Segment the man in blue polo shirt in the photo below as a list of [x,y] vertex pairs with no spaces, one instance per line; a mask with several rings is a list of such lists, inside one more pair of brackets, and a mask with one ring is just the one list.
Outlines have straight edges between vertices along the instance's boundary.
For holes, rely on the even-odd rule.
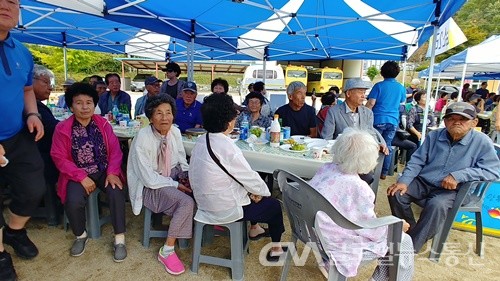
[[2,12],[0,23],[0,80],[2,101],[0,105],[0,118],[2,122],[0,129],[0,149],[5,152],[0,163],[0,178],[4,179],[11,188],[10,218],[7,225],[2,214],[0,219],[3,235],[0,235],[0,280],[16,280],[16,275],[10,254],[4,248],[4,242],[12,247],[18,256],[29,259],[35,257],[39,251],[27,235],[25,225],[29,219],[34,213],[44,195],[45,187],[42,160],[35,142],[43,137],[44,131],[40,116],[38,112],[32,84],[33,58],[29,51],[18,41],[12,38],[10,30],[15,27],[19,18],[19,0],[0,1],[0,8]]
[[399,105],[406,102],[406,89],[395,79],[400,71],[398,63],[394,61],[387,61],[381,68],[381,74],[384,78],[384,80],[375,84],[368,96],[368,103],[365,105],[373,111],[374,119],[374,127],[383,137],[389,149],[389,154],[385,157],[380,178],[385,179],[388,172],[392,155],[392,141],[395,135],[397,127],[399,123]]
[[183,134],[187,129],[192,128],[199,128],[202,126],[201,107],[201,103],[196,100],[197,92],[197,85],[193,82],[186,82],[183,87],[182,93],[182,97],[176,101],[177,112],[175,118],[175,125],[176,123]]

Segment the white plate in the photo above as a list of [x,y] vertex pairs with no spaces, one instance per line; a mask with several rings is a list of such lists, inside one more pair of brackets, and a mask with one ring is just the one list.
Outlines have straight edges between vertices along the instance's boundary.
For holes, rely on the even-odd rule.
[[313,141],[306,140],[307,145],[309,148],[316,147],[324,147],[328,145],[328,141],[323,139],[313,139]]
[[291,150],[291,145],[289,144],[284,144],[280,146],[280,150],[281,149],[285,151],[297,153],[301,153],[309,151],[309,148],[307,148],[303,150],[297,151],[299,150]]
[[311,139],[309,136],[299,135],[294,135],[290,137],[292,139],[298,143],[304,143],[306,140]]

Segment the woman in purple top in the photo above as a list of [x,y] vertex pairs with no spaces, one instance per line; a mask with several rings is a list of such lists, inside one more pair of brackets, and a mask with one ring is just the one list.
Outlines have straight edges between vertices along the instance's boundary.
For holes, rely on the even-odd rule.
[[[360,178],[358,174],[365,174],[371,171],[377,164],[379,146],[373,137],[367,132],[351,128],[347,128],[337,140],[336,144],[333,148],[333,162],[323,165],[309,183],[314,188],[320,193],[343,215],[351,221],[360,221],[377,218],[374,208],[375,195],[369,185]],[[388,261],[385,257],[388,250],[388,227],[381,227],[373,229],[349,230],[336,225],[324,212],[319,212],[316,216],[319,225],[319,229],[324,237],[323,246],[329,257],[324,268],[319,267],[325,275],[329,262],[334,262],[338,271],[346,277],[356,276],[358,268],[363,260],[372,260],[379,257],[379,265],[375,270],[372,276],[373,280],[388,280]],[[412,280],[414,259],[412,239],[404,232],[401,247],[399,270],[400,280]],[[405,222],[403,227],[405,231],[409,228],[409,224]]]

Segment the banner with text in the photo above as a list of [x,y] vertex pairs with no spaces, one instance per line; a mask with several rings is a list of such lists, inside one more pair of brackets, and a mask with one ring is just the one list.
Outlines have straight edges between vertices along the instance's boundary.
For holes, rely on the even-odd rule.
[[[437,32],[435,47],[435,55],[439,55],[467,41],[466,37],[460,28],[452,18],[451,18],[444,23],[444,24],[440,26]],[[429,57],[431,56],[431,50],[430,46],[433,39],[432,35],[429,40],[429,47],[426,56]]]

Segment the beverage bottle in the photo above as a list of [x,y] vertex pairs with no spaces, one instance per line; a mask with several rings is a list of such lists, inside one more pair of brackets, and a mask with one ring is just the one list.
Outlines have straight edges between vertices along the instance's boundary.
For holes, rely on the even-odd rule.
[[274,119],[271,124],[270,131],[270,146],[273,147],[279,147],[280,143],[281,125],[280,127],[279,120],[279,116],[280,115],[276,114],[274,115]]
[[242,140],[246,140],[248,137],[249,123],[246,115],[243,115],[243,117],[242,121],[240,125],[240,139]]
[[119,110],[116,104],[115,104],[112,109],[112,113],[113,119],[116,123],[117,120],[117,116],[118,117]]

